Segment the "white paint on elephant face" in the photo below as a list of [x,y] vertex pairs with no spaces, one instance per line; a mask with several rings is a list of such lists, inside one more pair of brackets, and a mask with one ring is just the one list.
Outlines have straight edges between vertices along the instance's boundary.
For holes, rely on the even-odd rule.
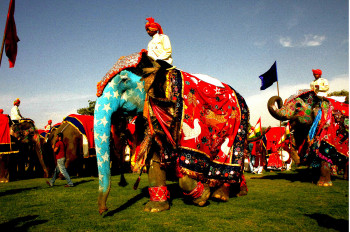
[[95,146],[96,154],[100,154],[100,152],[101,148],[99,146]]
[[105,117],[100,120],[103,125],[106,126],[106,124],[109,122],[105,119],[107,118]]
[[94,125],[97,126],[99,122],[99,120],[95,118],[94,121]]
[[142,93],[144,89],[144,83],[142,82],[137,82],[137,86],[136,89],[140,91]]
[[110,109],[111,111],[110,103],[107,104],[104,104],[104,106],[103,110],[107,111],[106,112],[107,114]]
[[109,91],[105,93],[104,96],[106,98],[109,100],[109,98],[113,95],[111,95],[110,91]]
[[101,137],[100,135],[101,141],[101,143],[106,142],[107,144],[107,138],[110,138],[104,133]]
[[108,162],[109,156],[108,152],[104,152],[106,153],[102,156],[101,157],[103,160],[103,162]]
[[118,98],[119,96],[119,92],[117,91],[116,90],[113,94],[114,99],[115,98]]
[[95,107],[95,111],[98,111],[100,106],[102,106],[97,102],[96,101]]

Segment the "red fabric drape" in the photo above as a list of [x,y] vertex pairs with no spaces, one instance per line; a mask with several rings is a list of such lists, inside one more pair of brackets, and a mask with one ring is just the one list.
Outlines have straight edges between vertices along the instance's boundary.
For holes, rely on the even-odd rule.
[[7,24],[5,34],[5,48],[6,56],[8,57],[9,61],[9,68],[13,68],[15,64],[17,53],[17,43],[19,39],[17,35],[16,26],[14,18],[15,4],[15,0],[11,0],[7,17]]

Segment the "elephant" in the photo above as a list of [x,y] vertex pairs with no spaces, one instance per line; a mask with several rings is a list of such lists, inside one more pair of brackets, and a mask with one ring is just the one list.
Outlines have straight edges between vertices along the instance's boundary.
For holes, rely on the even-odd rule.
[[[291,96],[283,102],[279,96],[274,96],[269,99],[267,105],[269,111],[272,116],[278,120],[283,121],[289,120],[291,131],[291,157],[296,164],[305,164],[314,167],[314,173],[318,186],[332,186],[331,177],[331,165],[337,165],[347,170],[349,150],[348,145],[348,110],[345,112],[348,108],[348,104],[336,102],[328,98],[319,98],[314,91],[307,89],[299,90],[296,94]],[[340,118],[338,109],[342,104],[343,112]]]
[[[6,117],[2,122],[3,126],[7,126],[10,130],[7,132],[10,136],[11,140],[9,144],[11,144],[10,148],[8,152],[13,153],[13,152],[17,153],[9,156],[7,160],[10,169],[6,178],[7,180],[32,176],[39,176],[48,177],[48,170],[44,162],[43,157],[41,146],[40,136],[36,128],[35,129],[34,121],[30,119],[23,119],[18,123],[13,124],[9,117],[6,115],[1,115]],[[9,177],[10,173],[15,174]],[[14,177],[16,172],[18,177]]]
[[202,76],[206,81],[201,80],[199,75],[195,76],[177,69],[165,62],[160,60],[155,61],[147,55],[147,50],[121,57],[97,85],[97,97],[94,114],[94,125],[96,152],[99,180],[99,190],[98,205],[100,214],[108,210],[106,204],[111,185],[110,160],[110,146],[112,118],[132,118],[136,115],[139,120],[136,124],[137,138],[134,143],[139,145],[136,168],[142,173],[143,167],[147,167],[149,186],[150,200],[146,205],[144,210],[150,212],[157,212],[169,209],[169,193],[166,186],[166,171],[173,168],[179,180],[179,185],[185,196],[192,200],[195,205],[204,206],[211,193],[211,187],[214,191],[212,197],[227,201],[230,185],[238,186],[240,190],[239,196],[247,193],[243,172],[243,165],[244,149],[247,145],[247,137],[249,117],[249,109],[243,97],[231,87],[207,76]]
[[[85,141],[83,134],[86,133],[83,126],[81,122],[83,120],[78,120],[75,116],[79,115],[68,115],[62,122],[59,126],[51,129],[47,136],[47,140],[44,146],[45,153],[45,157],[49,167],[53,171],[55,167],[55,160],[52,147],[56,142],[58,132],[59,133],[63,133],[63,141],[66,147],[66,168],[70,174],[83,175],[85,171],[88,175],[97,176],[97,168],[95,168],[96,159],[95,154],[95,150],[88,147],[93,147],[93,145],[84,147],[84,142],[88,143],[88,140]],[[93,129],[93,122],[91,119],[91,124],[87,128]],[[85,117],[91,117],[92,120],[94,116],[82,116]],[[88,119],[83,123],[90,123]]]

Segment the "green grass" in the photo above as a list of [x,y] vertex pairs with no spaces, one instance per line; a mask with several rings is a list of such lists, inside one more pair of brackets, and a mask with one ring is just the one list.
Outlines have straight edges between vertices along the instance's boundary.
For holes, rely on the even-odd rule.
[[65,188],[66,180],[57,180],[54,187],[50,188],[45,184],[45,179],[35,179],[16,181],[0,185],[0,231],[149,231],[348,231],[349,203],[348,193],[349,189],[348,181],[337,178],[333,181],[334,187],[318,187],[309,181],[305,173],[305,169],[298,169],[294,171],[269,173],[262,175],[246,174],[249,192],[247,196],[230,198],[230,201],[225,203],[212,200],[204,207],[197,207],[184,201],[176,182],[168,182],[172,200],[170,210],[158,213],[149,213],[143,212],[143,207],[148,202],[147,175],[143,175],[138,190],[133,190],[132,186],[137,178],[137,174],[126,174],[129,185],[125,187],[118,186],[119,176],[112,176],[112,187],[107,204],[109,211],[102,216],[98,214],[97,202],[98,188],[98,179],[93,177],[81,178],[72,178],[77,187],[71,188]]

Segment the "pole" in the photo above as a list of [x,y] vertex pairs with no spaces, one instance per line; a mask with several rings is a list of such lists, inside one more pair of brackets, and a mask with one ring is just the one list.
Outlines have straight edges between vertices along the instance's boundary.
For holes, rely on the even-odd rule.
[[[280,146],[279,151],[279,155],[282,162],[282,168],[284,167],[284,163],[282,157],[282,149]],[[283,137],[281,126],[282,128],[281,122],[280,120],[280,133],[281,137],[280,140],[282,139],[282,135]],[[280,97],[279,94],[279,90],[278,79],[277,82],[277,87],[278,97]],[[281,145],[282,147],[282,143],[281,141]]]
[[1,64],[3,53],[4,46],[5,42],[7,29],[8,25],[8,17],[10,12],[10,8],[12,0],[10,0],[8,12],[6,22],[4,33],[3,37],[1,50],[0,57],[0,67],[1,65]]

